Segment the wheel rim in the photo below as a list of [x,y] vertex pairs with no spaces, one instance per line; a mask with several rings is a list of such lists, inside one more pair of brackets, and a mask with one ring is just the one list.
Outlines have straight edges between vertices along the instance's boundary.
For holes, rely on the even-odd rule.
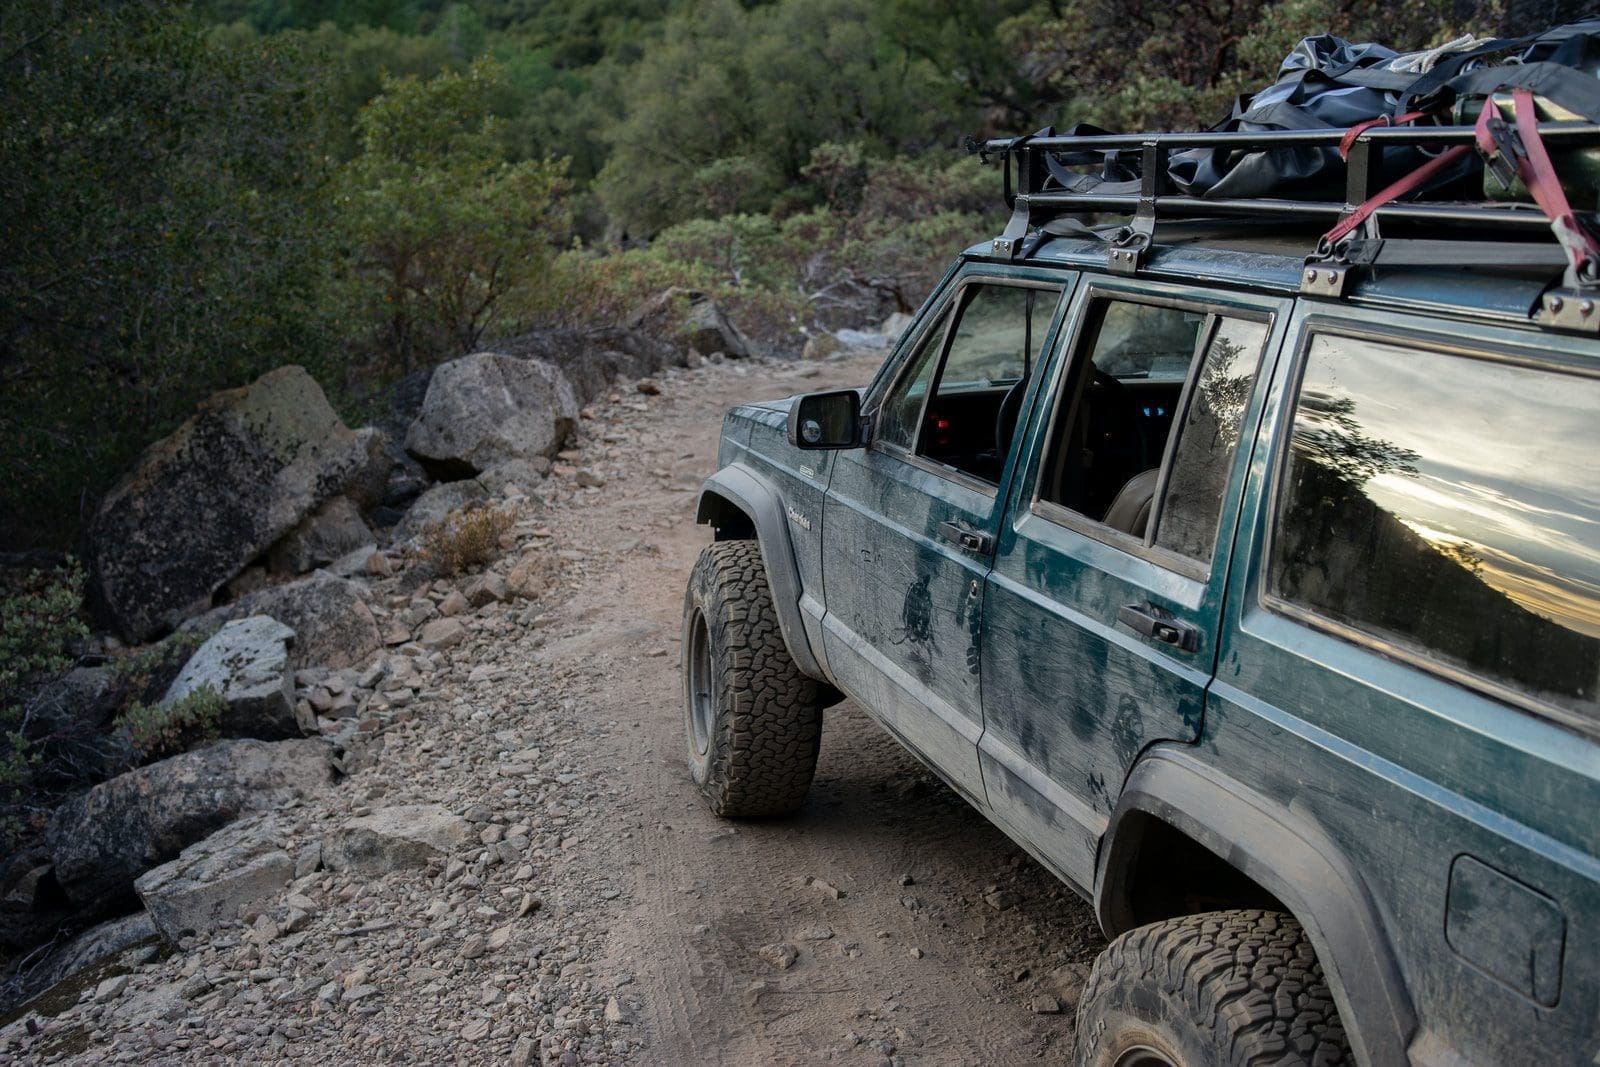
[[1147,1045],[1138,1045],[1124,1050],[1112,1067],[1181,1067],[1176,1062],[1159,1050]]
[[690,645],[688,661],[688,698],[691,747],[697,757],[704,757],[709,748],[713,717],[711,654],[708,627],[703,613],[696,609],[690,624]]

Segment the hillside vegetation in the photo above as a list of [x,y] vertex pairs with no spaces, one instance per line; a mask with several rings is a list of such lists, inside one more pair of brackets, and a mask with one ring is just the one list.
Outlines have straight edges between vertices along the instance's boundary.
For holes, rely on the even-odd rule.
[[0,316],[0,549],[68,547],[92,503],[142,447],[169,431],[201,398],[287,362],[306,365],[347,410],[366,406],[388,380],[534,326],[609,323],[669,284],[707,290],[757,337],[792,334],[854,291],[909,311],[950,255],[994,225],[999,181],[960,153],[962,138],[1083,119],[1114,127],[1210,124],[1240,92],[1267,80],[1296,38],[1320,31],[1420,47],[1465,32],[1524,30],[1564,18],[1577,4],[1403,0],[1253,0],[1175,5],[1147,0],[774,0],[570,0],[201,0],[13,0],[0,6]]

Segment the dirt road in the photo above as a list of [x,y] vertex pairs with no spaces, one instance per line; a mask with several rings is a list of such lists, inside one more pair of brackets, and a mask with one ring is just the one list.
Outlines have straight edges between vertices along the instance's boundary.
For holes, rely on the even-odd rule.
[[[808,1063],[821,1061],[980,1064],[1062,1061],[1070,1050],[1076,992],[1102,942],[1088,908],[894,743],[851,701],[827,711],[819,771],[804,810],[789,819],[751,823],[721,822],[702,806],[686,771],[680,707],[679,631],[684,580],[710,533],[691,521],[696,488],[714,466],[722,411],[737,401],[865,382],[877,359],[817,364],[760,364],[669,382],[645,413],[625,411],[580,454],[611,480],[563,512],[558,535],[591,569],[574,587],[541,654],[547,664],[585,663],[587,714],[623,726],[599,738],[590,759],[612,768],[617,788],[602,846],[585,859],[632,883],[605,946],[611,967],[633,974],[646,1061],[662,1063]],[[756,953],[780,940],[799,947],[797,963],[781,971]]]

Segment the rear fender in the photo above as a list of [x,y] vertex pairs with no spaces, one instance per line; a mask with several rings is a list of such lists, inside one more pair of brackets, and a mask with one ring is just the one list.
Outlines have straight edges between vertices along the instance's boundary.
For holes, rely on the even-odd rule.
[[1324,970],[1357,1060],[1365,1064],[1403,1063],[1418,1023],[1399,969],[1363,881],[1335,844],[1311,822],[1230,780],[1184,751],[1162,748],[1137,763],[1121,796],[1101,852],[1094,904],[1107,936],[1116,936],[1136,924],[1126,883],[1140,845],[1138,832],[1119,834],[1127,814],[1141,812],[1170,825],[1216,855],[1281,901],[1306,930]]

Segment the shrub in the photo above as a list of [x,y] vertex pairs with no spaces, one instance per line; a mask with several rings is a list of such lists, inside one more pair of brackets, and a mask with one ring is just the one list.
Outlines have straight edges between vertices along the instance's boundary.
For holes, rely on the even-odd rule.
[[27,695],[41,682],[71,667],[74,659],[68,650],[70,643],[88,637],[88,629],[81,618],[83,571],[72,561],[57,572],[32,571],[13,590],[0,597],[0,841],[9,845],[25,821],[24,792],[31,781],[32,756],[25,733]]
[[216,739],[225,700],[209,686],[203,686],[170,703],[148,705],[136,701],[115,723],[125,731],[140,763],[185,751],[190,747]]
[[421,557],[441,574],[456,575],[473,566],[489,563],[500,554],[500,537],[509,530],[515,520],[515,514],[509,510],[470,506],[451,513],[442,520],[428,525],[423,531]]

